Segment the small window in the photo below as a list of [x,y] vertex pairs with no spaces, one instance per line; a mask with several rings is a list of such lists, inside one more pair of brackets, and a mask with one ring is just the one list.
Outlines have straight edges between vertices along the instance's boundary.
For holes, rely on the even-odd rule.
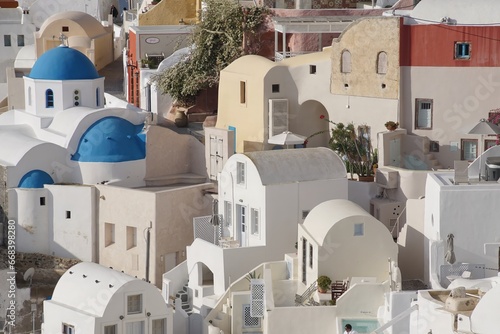
[[415,129],[423,129],[428,130],[432,129],[432,123],[433,99],[418,99],[417,97],[415,104],[416,104],[415,109]]
[[62,26],[62,32],[69,32],[69,27],[67,26]]
[[259,221],[259,213],[258,209],[251,208],[251,233],[254,235],[258,235],[260,230]]
[[105,245],[106,247],[111,245],[115,243],[115,224],[111,223],[105,223]]
[[244,104],[245,102],[246,104],[246,83],[244,81],[240,81],[240,103]]
[[45,206],[46,204],[46,199],[45,197],[41,197],[39,198],[40,202],[40,206]]
[[241,162],[237,162],[237,183],[240,184],[245,184],[245,177],[246,179],[245,170],[245,163]]
[[54,98],[53,91],[51,89],[47,89],[46,92],[46,108],[53,108],[54,106]]
[[25,46],[25,44],[24,35],[17,35],[17,45],[20,47]]
[[117,334],[117,326],[116,324],[114,325],[110,325],[104,326],[104,334]]
[[309,264],[310,268],[313,268],[313,245],[311,244],[309,244]]
[[478,141],[475,139],[462,139],[461,142],[461,160],[474,161],[477,157],[477,152]]
[[142,297],[141,293],[136,295],[131,295],[127,296],[127,314],[137,314],[142,312]]
[[386,74],[387,72],[388,62],[387,61],[387,54],[384,52],[380,52],[377,57],[377,73],[380,74]]
[[310,74],[316,74],[316,65],[311,65],[310,64],[309,69]]
[[126,232],[127,234],[127,250],[137,246],[137,229],[138,228],[134,227],[127,226]]
[[62,326],[62,333],[65,334],[75,334],[75,329],[73,325],[71,325],[63,323]]
[[165,318],[161,319],[156,319],[152,321],[152,334],[166,334],[166,325],[167,319]]
[[364,234],[364,224],[362,223],[357,223],[359,224],[354,224],[354,236],[363,236]]
[[145,321],[135,321],[131,322],[127,322],[125,325],[125,331],[122,332],[125,333],[130,334],[128,333],[135,334],[144,334],[145,332]]
[[466,60],[470,59],[471,50],[471,46],[470,43],[466,42],[456,42],[455,45],[455,59]]
[[439,152],[439,142],[437,141],[430,141],[429,151],[432,152]]
[[100,105],[100,92],[99,88],[96,88],[96,107],[99,107]]
[[341,55],[341,72],[344,73],[350,73],[351,71],[351,54],[348,50],[344,50]]
[[280,85],[278,84],[273,84],[272,87],[272,93],[279,93],[280,91]]
[[66,219],[71,219],[71,211],[66,211]]
[[4,45],[5,47],[9,47],[13,46],[11,44],[11,36],[9,35],[4,35]]

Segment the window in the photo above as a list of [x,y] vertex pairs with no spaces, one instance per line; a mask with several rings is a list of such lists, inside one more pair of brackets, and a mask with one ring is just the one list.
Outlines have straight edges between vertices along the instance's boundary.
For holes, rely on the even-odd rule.
[[137,229],[138,228],[134,227],[127,226],[126,232],[127,234],[127,250],[137,246]]
[[246,103],[246,83],[244,81],[240,81],[240,103],[242,104]]
[[477,151],[478,141],[474,139],[461,139],[461,160],[474,161],[477,157]]
[[125,334],[142,334],[146,333],[144,331],[145,322],[143,321],[137,321],[133,322],[130,322],[126,323],[125,329]]
[[350,73],[351,71],[351,55],[349,51],[348,50],[344,50],[341,55],[341,72],[344,73]]
[[259,213],[258,209],[251,208],[251,233],[254,235],[258,235],[260,231],[259,230]]
[[51,89],[47,89],[49,90],[46,90],[46,108],[53,108],[54,106],[54,100],[53,91]]
[[466,60],[470,59],[471,46],[470,43],[466,42],[456,42],[455,45],[455,59],[459,59]]
[[485,151],[494,146],[496,146],[496,141],[498,140],[494,139],[485,139],[484,144]]
[[100,105],[100,92],[99,88],[96,88],[96,106],[99,107]]
[[11,47],[11,36],[9,35],[4,35],[4,46],[7,47]]
[[247,304],[243,306],[243,327],[246,328],[251,328],[260,327],[260,318],[256,317],[252,317],[250,311],[250,306],[251,305]]
[[164,318],[162,319],[156,319],[152,321],[152,334],[166,334],[166,319]]
[[67,26],[62,26],[62,32],[69,32],[69,27]]
[[62,327],[62,333],[65,334],[74,334],[75,332],[74,326],[73,325],[65,324],[63,322]]
[[380,52],[377,57],[377,73],[380,74],[386,74],[387,72],[387,54],[384,52]]
[[272,87],[272,93],[279,93],[280,91],[280,85],[278,84],[273,84]]
[[104,334],[117,334],[117,325],[115,324],[116,325],[112,325],[104,326]]
[[307,272],[307,240],[306,238],[302,238],[302,281],[305,285],[306,284]]
[[105,245],[106,247],[111,245],[115,243],[115,224],[109,223],[105,223]]
[[232,225],[232,203],[228,201],[224,201],[224,216],[225,224],[227,227]]
[[429,152],[439,152],[439,142],[437,141],[432,141],[432,139],[429,143]]
[[310,268],[313,268],[313,245],[311,244],[309,244],[309,264]]
[[417,98],[415,104],[416,102],[415,111],[415,129],[432,129],[432,117],[433,99],[421,99]]
[[237,184],[245,184],[245,164],[242,162],[237,162]]
[[24,35],[17,35],[17,46],[21,47],[24,46],[25,46],[25,44]]
[[312,74],[316,74],[316,65],[310,65],[309,68],[309,73]]
[[71,211],[66,211],[66,219],[71,219]]
[[354,224],[354,236],[363,236],[364,234],[364,224],[362,223],[357,223],[359,224]]
[[142,311],[142,297],[141,293],[136,295],[131,295],[127,296],[127,314],[134,314],[141,313]]
[[46,199],[45,197],[41,197],[39,198],[40,202],[40,206],[45,206],[46,204]]

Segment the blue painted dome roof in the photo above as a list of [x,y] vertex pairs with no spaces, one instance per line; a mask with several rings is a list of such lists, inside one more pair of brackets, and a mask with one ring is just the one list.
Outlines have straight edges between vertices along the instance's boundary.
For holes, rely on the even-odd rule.
[[54,182],[51,176],[47,173],[41,170],[32,170],[24,175],[21,179],[18,186],[20,188],[43,188],[44,184],[54,184]]
[[61,46],[51,49],[42,54],[35,63],[28,77],[34,79],[57,80],[82,80],[99,78],[99,74],[90,59],[78,50],[61,45]]
[[122,162],[145,159],[146,153],[144,132],[142,134],[143,124],[135,125],[124,119],[112,116],[103,118],[97,121],[88,128],[81,138],[76,153],[72,156],[72,160],[84,162]]

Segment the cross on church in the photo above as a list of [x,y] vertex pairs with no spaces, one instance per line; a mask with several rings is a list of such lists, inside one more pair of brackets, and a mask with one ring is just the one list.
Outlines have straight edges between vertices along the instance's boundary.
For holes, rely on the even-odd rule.
[[68,37],[62,33],[61,33],[59,38],[61,42],[61,45],[67,46],[67,43],[66,43],[68,39]]

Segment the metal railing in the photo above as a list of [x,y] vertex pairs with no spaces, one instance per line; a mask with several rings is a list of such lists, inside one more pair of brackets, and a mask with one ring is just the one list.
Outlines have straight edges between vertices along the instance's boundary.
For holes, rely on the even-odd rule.
[[295,300],[296,306],[303,306],[305,301],[309,300],[314,292],[317,290],[317,281],[314,281],[304,292],[302,295],[296,295],[296,299]]

